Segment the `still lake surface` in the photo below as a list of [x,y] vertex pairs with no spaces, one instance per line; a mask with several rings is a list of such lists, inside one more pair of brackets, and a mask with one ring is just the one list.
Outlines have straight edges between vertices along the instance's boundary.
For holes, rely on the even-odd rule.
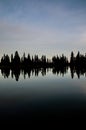
[[17,82],[14,75],[12,79],[11,72],[8,78],[3,75],[2,74],[0,69],[0,119],[9,119],[14,120],[19,119],[23,120],[25,119],[29,120],[46,119],[61,119],[75,117],[81,117],[86,115],[86,79],[85,75],[81,75],[80,78],[78,78],[76,73],[75,72],[74,77],[72,80],[70,69],[68,69],[68,72],[64,75],[63,75],[59,73],[58,75],[52,73],[52,69],[48,69],[50,70],[47,70],[46,75],[43,76],[41,70],[38,75],[37,77],[34,73],[29,78],[27,74],[24,77],[22,73],[20,73],[19,79]]

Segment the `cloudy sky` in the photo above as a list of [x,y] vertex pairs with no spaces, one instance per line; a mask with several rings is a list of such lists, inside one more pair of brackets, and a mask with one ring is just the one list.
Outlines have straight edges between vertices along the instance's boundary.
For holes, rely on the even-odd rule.
[[3,55],[3,53],[7,53],[9,54],[13,53],[17,50],[19,51],[20,55],[24,52],[28,53],[28,52],[32,55],[36,54],[40,55],[45,54],[49,57],[58,53],[60,54],[64,53],[66,55],[70,55],[70,52],[73,51],[76,53],[78,50],[82,53],[86,53],[86,0],[0,0],[0,55]]

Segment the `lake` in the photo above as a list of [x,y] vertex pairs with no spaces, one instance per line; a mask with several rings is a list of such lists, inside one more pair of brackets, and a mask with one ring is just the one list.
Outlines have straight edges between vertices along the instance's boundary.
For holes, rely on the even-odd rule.
[[38,70],[31,70],[29,74],[29,71],[28,73],[21,71],[19,73],[15,73],[10,70],[5,72],[6,71],[0,70],[0,119],[3,120],[15,120],[19,119],[24,120],[50,120],[65,119],[74,117],[74,118],[86,116],[86,79],[85,74],[80,75],[80,78],[76,73],[72,74],[74,75],[72,78],[71,74],[72,76],[70,69],[69,69],[64,73],[60,72],[56,73],[53,69],[42,69]]

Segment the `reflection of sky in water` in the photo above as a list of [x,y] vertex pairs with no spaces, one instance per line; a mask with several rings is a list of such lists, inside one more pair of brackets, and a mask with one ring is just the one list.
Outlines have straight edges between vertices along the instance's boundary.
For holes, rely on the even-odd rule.
[[59,75],[58,76],[53,74],[52,75],[52,71],[48,71],[50,72],[46,73],[46,76],[42,76],[40,72],[39,77],[31,76],[29,79],[27,75],[25,80],[22,74],[21,74],[18,82],[14,79],[10,78],[12,77],[10,75],[9,78],[3,79],[5,78],[0,75],[0,116],[3,115],[7,116],[12,115],[19,116],[19,113],[22,117],[24,112],[25,115],[29,114],[28,118],[29,117],[31,120],[32,114],[31,116],[32,112],[34,116],[35,113],[37,117],[40,116],[45,116],[49,114],[51,116],[55,114],[55,116],[59,114],[65,113],[67,114],[69,110],[70,112],[70,114],[73,110],[75,111],[83,109],[82,110],[82,111],[85,110],[86,106],[86,85],[85,87],[86,82],[85,77],[81,77],[79,80],[76,75],[72,80],[69,72],[64,75],[66,76],[63,77]]
[[22,75],[23,74],[21,74],[18,82],[15,81],[15,79],[12,79],[11,76],[7,79],[8,78],[4,79],[5,78],[1,76],[1,73],[0,75],[0,97],[1,97],[5,98],[4,97],[8,98],[13,97],[17,98],[18,97],[27,99],[30,98],[30,99],[43,98],[55,97],[55,98],[59,96],[68,96],[72,95],[73,97],[73,95],[82,94],[84,95],[86,93],[86,89],[85,86],[86,82],[85,77],[81,77],[79,80],[75,74],[74,80],[73,78],[72,80],[69,72],[63,76],[63,77],[59,75],[57,76],[58,75],[54,75],[53,76],[52,71],[48,71],[50,72],[46,73],[46,76],[42,76],[40,72],[38,77],[33,76],[32,75],[29,79],[27,75],[25,80]]

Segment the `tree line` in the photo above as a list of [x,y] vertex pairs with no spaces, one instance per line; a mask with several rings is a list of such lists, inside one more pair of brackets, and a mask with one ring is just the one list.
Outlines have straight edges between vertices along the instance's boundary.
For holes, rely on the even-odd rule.
[[52,68],[53,67],[57,68],[58,66],[58,68],[62,67],[66,67],[70,66],[69,67],[74,69],[78,68],[82,69],[80,68],[84,69],[82,68],[86,69],[86,54],[82,55],[82,53],[81,55],[79,51],[76,55],[75,57],[74,52],[71,52],[70,58],[68,61],[68,58],[63,54],[60,56],[56,55],[58,56],[53,56],[51,60],[46,57],[46,55],[42,55],[42,56],[40,59],[38,55],[35,55],[31,57],[29,53],[27,57],[26,58],[25,52],[22,57],[20,57],[18,51],[16,51],[14,55],[12,53],[10,58],[8,55],[7,53],[7,55],[5,54],[1,57],[0,66],[1,67],[6,67],[17,68],[21,67],[19,68],[29,67],[33,68],[37,67],[41,68],[45,67],[49,68],[48,67]]

